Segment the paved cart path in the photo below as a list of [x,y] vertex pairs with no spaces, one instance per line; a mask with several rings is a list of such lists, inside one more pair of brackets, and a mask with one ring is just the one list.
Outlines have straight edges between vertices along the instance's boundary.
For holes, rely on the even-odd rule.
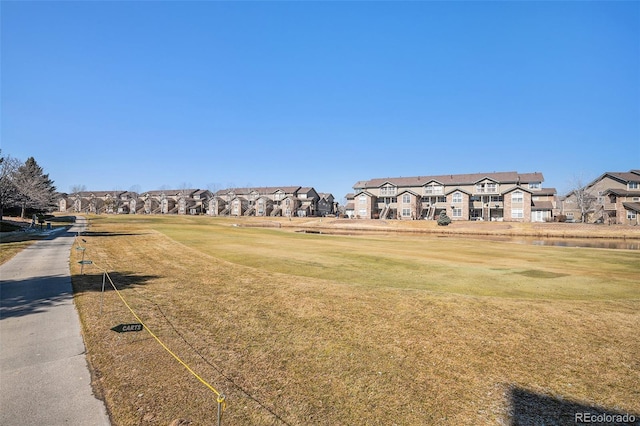
[[90,383],[90,375],[85,356],[85,349],[81,333],[79,316],[74,304],[69,266],[69,257],[75,234],[85,228],[84,218],[78,218],[77,223],[68,231],[56,232],[46,239],[34,243],[0,267],[0,425],[110,425],[104,404],[93,395]]

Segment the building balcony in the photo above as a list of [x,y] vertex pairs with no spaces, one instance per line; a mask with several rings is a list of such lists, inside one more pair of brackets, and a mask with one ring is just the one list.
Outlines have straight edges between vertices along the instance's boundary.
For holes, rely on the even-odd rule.
[[489,203],[478,201],[474,201],[470,203],[470,208],[477,209],[489,208],[492,209],[503,209],[504,207],[504,202],[500,201],[501,202],[493,202]]

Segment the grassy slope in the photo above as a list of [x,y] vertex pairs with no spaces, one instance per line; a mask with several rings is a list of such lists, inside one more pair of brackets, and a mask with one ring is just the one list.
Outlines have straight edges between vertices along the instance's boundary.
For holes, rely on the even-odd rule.
[[[546,247],[409,236],[374,236],[352,237],[300,234],[277,230],[231,227],[229,222],[200,218],[103,218],[94,218],[87,244],[87,257],[119,274],[113,277],[133,307],[164,341],[217,388],[227,393],[229,404],[224,424],[494,424],[509,418],[509,389],[515,388],[611,408],[640,412],[640,345],[636,337],[640,324],[639,256],[637,252]],[[94,270],[74,278],[89,356],[116,424],[166,424],[176,418],[185,417],[197,424],[213,423],[215,396],[192,378],[144,333],[116,334],[107,330],[113,325],[133,321],[113,292],[106,293],[103,316],[99,316],[101,274]]]

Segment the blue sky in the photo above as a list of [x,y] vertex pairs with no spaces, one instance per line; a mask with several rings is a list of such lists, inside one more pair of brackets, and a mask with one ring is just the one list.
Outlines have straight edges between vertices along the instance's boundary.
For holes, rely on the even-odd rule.
[[272,2],[120,2],[1,2],[1,152],[23,160],[33,155],[62,192],[83,184],[90,190],[182,188],[220,189],[231,186],[312,186],[341,200],[355,182],[372,178],[500,171],[543,172],[546,186],[566,192],[576,177],[588,182],[604,172],[640,168],[640,2],[368,2],[364,1]]

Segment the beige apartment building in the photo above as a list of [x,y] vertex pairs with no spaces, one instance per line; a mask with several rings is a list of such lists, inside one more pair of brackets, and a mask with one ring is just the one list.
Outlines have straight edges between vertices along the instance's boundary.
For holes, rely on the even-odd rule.
[[127,191],[86,191],[69,194],[61,194],[58,203],[59,212],[71,212],[103,214],[201,214],[205,212],[206,202],[211,196],[210,191],[197,189],[181,189],[179,190],[166,190],[148,191],[141,194]]
[[568,221],[583,221],[588,223],[629,224],[640,225],[640,170],[631,170],[627,172],[606,172],[584,187],[569,193],[561,202],[561,213],[566,216]]
[[312,187],[290,186],[280,187],[230,188],[217,191],[209,201],[208,215],[217,216],[276,216],[293,217],[322,216],[335,214],[337,207],[331,194],[319,193]]
[[435,219],[443,211],[453,220],[516,221],[521,222],[553,220],[556,207],[555,203],[556,189],[542,187],[544,179],[542,173],[494,172],[485,173],[388,178],[379,178],[357,182],[353,187],[354,193],[347,195],[346,213],[351,217],[373,219]]
[[144,192],[140,194],[127,191],[86,191],[69,194],[60,194],[58,201],[58,210],[62,212],[72,212],[102,214],[207,214],[213,216],[284,216],[288,217],[323,216],[336,214],[337,205],[332,194],[326,193],[318,193],[313,187],[288,186],[284,187],[235,188],[218,191],[214,194],[207,190],[196,189],[158,190]]

